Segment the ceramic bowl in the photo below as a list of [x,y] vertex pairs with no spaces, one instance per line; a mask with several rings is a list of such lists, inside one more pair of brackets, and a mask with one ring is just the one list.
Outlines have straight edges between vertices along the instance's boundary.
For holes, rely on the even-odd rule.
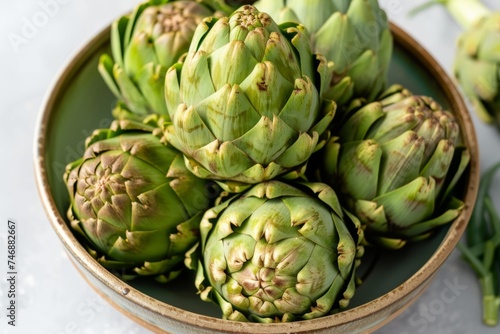
[[105,85],[97,70],[98,58],[104,52],[109,50],[109,28],[102,32],[85,45],[60,74],[50,91],[40,113],[36,137],[35,158],[36,177],[40,195],[51,224],[67,251],[71,261],[87,282],[107,301],[126,315],[154,332],[187,333],[326,333],[355,333],[370,332],[390,321],[416,300],[431,281],[434,275],[455,247],[468,223],[476,196],[478,185],[478,147],[474,130],[467,108],[454,83],[428,52],[397,26],[391,25],[395,43],[389,79],[390,83],[401,83],[414,93],[431,96],[448,109],[454,111],[460,123],[464,139],[472,157],[471,163],[463,182],[463,198],[466,204],[465,209],[455,221],[437,231],[431,238],[408,246],[396,253],[381,251],[367,260],[373,268],[364,279],[348,309],[340,313],[317,319],[290,323],[261,324],[232,322],[220,319],[221,314],[217,306],[201,301],[197,295],[191,279],[180,279],[166,286],[139,279],[125,282],[114,276],[95,261],[79,243],[68,226],[66,216],[68,197],[62,178],[65,166],[83,155],[84,140],[94,129],[108,126],[112,120],[111,110],[116,100]]

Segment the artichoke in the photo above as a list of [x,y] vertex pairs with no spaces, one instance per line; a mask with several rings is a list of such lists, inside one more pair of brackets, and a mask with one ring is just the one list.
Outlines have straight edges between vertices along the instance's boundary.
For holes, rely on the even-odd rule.
[[345,104],[353,97],[364,97],[371,101],[381,94],[385,88],[392,52],[393,40],[386,14],[380,7],[377,0],[276,0],[270,1],[263,0],[255,2],[255,6],[260,10],[269,13],[278,23],[291,22],[303,23],[311,35],[311,43],[313,51],[324,55],[327,60],[335,62],[334,71],[329,88],[326,92],[326,96],[340,104]]
[[359,218],[365,229],[366,239],[370,242],[379,243],[390,248],[400,248],[409,240],[418,240],[426,237],[437,227],[448,223],[458,216],[463,207],[463,202],[452,196],[452,191],[468,164],[470,157],[468,150],[463,146],[457,121],[452,113],[443,109],[439,104],[430,97],[413,95],[399,86],[393,86],[382,96],[380,101],[364,104],[355,104],[340,128],[318,156],[322,163],[320,176],[322,181],[334,187],[343,195],[345,207]]
[[500,55],[498,51],[500,47],[500,12],[493,12],[486,7],[478,0],[434,0],[426,3],[422,6],[417,7],[414,11],[420,11],[430,5],[435,4],[441,4],[445,6],[451,15],[464,30],[458,40],[455,57],[454,74],[465,95],[482,121],[495,124],[500,128]]
[[458,42],[454,71],[456,77],[463,89],[464,93],[471,102],[479,117],[484,121],[490,123],[494,123],[500,127],[500,54],[498,51],[500,47],[500,12],[496,12],[482,19],[472,28],[463,34]]
[[174,278],[182,271],[185,254],[199,239],[199,224],[205,209],[212,205],[211,198],[217,197],[216,187],[210,182],[196,178],[186,170],[181,154],[169,144],[163,143],[153,125],[122,120],[113,122],[109,129],[96,130],[86,141],[86,149],[82,158],[68,165],[64,177],[70,197],[68,216],[72,228],[81,237],[91,254],[106,268],[127,280],[137,275],[146,276],[155,276],[157,280],[165,282]]
[[131,14],[123,16],[113,22],[111,30],[111,44],[113,59],[107,54],[102,54],[98,67],[99,71],[110,89],[119,100],[124,102],[128,109],[128,113],[117,115],[118,119],[127,116],[133,119],[140,119],[150,114],[159,114],[168,119],[168,115],[164,98],[164,82],[167,69],[179,60],[188,49],[196,27],[205,17],[213,15],[213,11],[207,7],[194,1],[153,1],[145,2],[137,6]]
[[309,157],[324,142],[321,136],[332,121],[336,106],[334,102],[320,99],[322,86],[328,83],[328,73],[329,65],[322,56],[311,54],[308,38],[302,25],[289,24],[280,28],[268,15],[247,4],[229,17],[205,19],[198,27],[184,62],[169,68],[166,79],[166,100],[173,124],[166,132],[167,138],[183,153],[189,170],[199,177],[227,181],[228,188],[241,190],[250,185],[277,177],[283,174],[296,175],[302,172]]
[[363,235],[359,222],[355,217],[343,211],[334,190],[323,183],[303,183],[291,184],[274,180],[257,184],[244,193],[236,195],[206,212],[200,226],[202,237],[201,245],[202,255],[198,268],[196,281],[202,300],[215,302],[220,305],[225,319],[240,321],[267,322],[287,322],[296,320],[316,318],[346,307],[354,294],[356,285],[355,273],[364,248],[359,245]]

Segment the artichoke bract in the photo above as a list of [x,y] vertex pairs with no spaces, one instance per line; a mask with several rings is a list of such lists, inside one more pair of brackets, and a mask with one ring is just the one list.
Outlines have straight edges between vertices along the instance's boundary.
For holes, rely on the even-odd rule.
[[81,237],[90,252],[103,266],[125,279],[130,279],[136,276],[154,276],[158,281],[165,282],[174,278],[183,270],[185,254],[199,239],[199,224],[204,211],[210,206],[217,195],[217,186],[207,181],[196,178],[185,167],[181,153],[171,146],[163,142],[153,124],[139,123],[126,120],[113,122],[109,129],[96,130],[86,141],[86,149],[82,158],[68,165],[64,177],[70,197],[70,206],[67,214],[72,228]]
[[113,22],[111,29],[111,37],[112,59],[107,53],[101,56],[98,69],[106,83],[115,96],[127,106],[128,113],[131,118],[139,119],[150,114],[159,114],[168,119],[164,95],[164,82],[167,69],[179,60],[188,49],[196,27],[205,17],[213,15],[213,11],[195,1],[185,1],[153,1],[145,2],[137,6],[131,14],[123,16]]
[[390,87],[380,101],[360,105],[349,111],[348,117],[325,147],[325,151],[318,155],[322,165],[321,180],[333,186],[342,196],[345,207],[359,218],[365,229],[366,239],[370,242],[379,243],[390,248],[401,248],[409,240],[418,240],[426,237],[437,227],[449,223],[458,216],[463,207],[463,202],[454,197],[452,192],[469,163],[470,157],[468,150],[463,146],[458,124],[453,114],[443,108],[430,97],[413,95],[399,86]]
[[254,7],[247,5],[234,12],[230,17],[205,19],[198,27],[184,62],[170,67],[166,77],[166,99],[173,125],[166,132],[167,138],[185,155],[186,165],[197,176],[235,184],[253,184],[274,178],[286,173],[300,173],[310,156],[323,142],[322,136],[334,117],[336,105],[333,101],[319,99],[323,86],[328,83],[328,64],[322,56],[312,54],[303,26],[292,24],[280,27],[265,13],[257,11]]
[[393,39],[386,13],[380,7],[377,0],[276,0],[270,1],[262,0],[256,2],[255,6],[260,10],[269,13],[278,23],[289,22],[297,22],[303,24],[311,35],[311,44],[314,52],[323,54],[327,60],[334,62],[333,74],[329,89],[325,91],[327,97],[334,100],[339,104],[347,103],[352,97],[363,97],[372,102],[386,87],[387,76],[392,55],[393,45]]
[[255,185],[246,192],[224,201],[205,213],[200,226],[202,238],[201,245],[202,251],[196,281],[202,300],[218,303],[222,309],[224,318],[237,321],[268,322],[285,322],[316,318],[334,312],[347,306],[356,289],[356,270],[364,250],[360,243],[364,237],[358,219],[342,210],[334,190],[323,183],[285,183],[274,180]]

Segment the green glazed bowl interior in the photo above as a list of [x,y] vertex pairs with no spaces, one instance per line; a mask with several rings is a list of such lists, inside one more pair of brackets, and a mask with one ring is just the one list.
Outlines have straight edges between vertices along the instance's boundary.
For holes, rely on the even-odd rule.
[[349,333],[371,331],[389,321],[416,299],[451,252],[465,229],[476,197],[479,169],[476,136],[466,108],[453,83],[434,59],[403,31],[392,25],[395,41],[393,58],[390,70],[389,82],[402,84],[414,93],[431,96],[445,107],[455,112],[461,125],[463,137],[471,153],[472,161],[462,185],[466,208],[453,223],[440,229],[428,239],[409,245],[396,253],[389,251],[378,251],[369,254],[361,269],[361,275],[364,281],[357,291],[347,310],[337,314],[318,319],[288,324],[243,324],[220,320],[221,313],[218,307],[200,300],[191,277],[182,277],[167,285],[163,285],[142,279],[123,282],[100,266],[78,242],[67,225],[66,214],[69,203],[68,195],[62,177],[66,165],[83,156],[85,139],[95,129],[109,126],[112,120],[111,111],[116,101],[97,71],[98,58],[101,54],[109,51],[109,29],[105,30],[84,47],[63,71],[49,93],[41,111],[36,137],[35,158],[35,169],[39,193],[53,228],[65,246],[74,264],[94,289],[116,307],[130,317],[156,332],[184,332],[177,327],[182,323],[187,334],[195,329],[200,333],[218,332],[237,333],[330,333],[334,329]]

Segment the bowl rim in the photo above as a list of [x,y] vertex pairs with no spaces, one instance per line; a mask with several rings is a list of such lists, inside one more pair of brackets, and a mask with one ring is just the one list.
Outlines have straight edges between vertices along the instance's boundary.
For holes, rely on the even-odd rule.
[[[160,301],[132,287],[105,269],[92,257],[78,241],[57,209],[54,199],[50,191],[46,161],[46,139],[51,117],[66,82],[70,81],[86,62],[89,54],[92,54],[109,40],[110,27],[109,25],[83,45],[60,71],[47,92],[38,114],[34,139],[34,168],[36,184],[42,204],[52,226],[65,248],[73,257],[77,264],[89,272],[100,282],[118,294],[124,295],[126,290],[126,297],[147,310],[162,317],[174,319],[192,326],[217,331],[245,333],[280,333],[284,331],[300,333],[307,333],[315,330],[332,328],[368,317],[406,297],[415,289],[422,286],[426,287],[438,268],[443,264],[459,241],[469,221],[478,191],[479,175],[479,149],[474,127],[464,100],[456,84],[429,52],[407,33],[391,21],[390,28],[395,42],[411,53],[435,78],[447,98],[459,121],[464,134],[464,141],[471,154],[464,209],[458,217],[454,220],[439,247],[420,269],[398,287],[371,301],[339,313],[312,320],[273,324],[245,323],[230,321],[199,314],[176,307]],[[140,319],[135,315],[121,308],[113,301],[102,293],[86,279],[91,286],[113,306],[133,320],[144,326],[157,331],[157,327]],[[411,302],[388,316],[385,320],[375,325],[378,329],[397,316],[419,296],[411,297]]]

